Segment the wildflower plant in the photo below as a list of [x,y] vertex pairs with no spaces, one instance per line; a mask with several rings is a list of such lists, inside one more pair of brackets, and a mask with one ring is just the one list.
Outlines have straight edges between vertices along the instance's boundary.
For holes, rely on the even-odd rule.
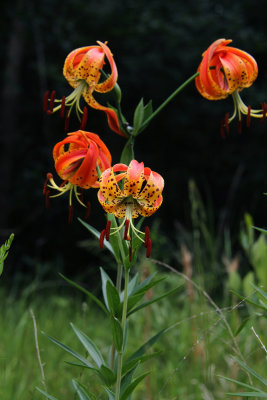
[[[80,354],[53,337],[47,336],[50,340],[74,358],[72,364],[81,369],[93,371],[100,380],[101,399],[124,400],[131,399],[136,387],[149,373],[138,374],[138,366],[158,353],[146,353],[164,332],[164,328],[152,337],[144,345],[129,355],[127,348],[127,335],[132,334],[128,323],[133,314],[173,293],[176,289],[149,300],[145,299],[146,292],[161,281],[154,274],[141,281],[138,273],[132,277],[132,267],[136,261],[142,244],[145,248],[146,257],[150,257],[153,250],[149,227],[144,221],[155,213],[163,204],[164,179],[159,172],[155,172],[135,155],[134,148],[136,137],[140,135],[163,108],[191,82],[195,80],[196,86],[201,95],[210,100],[224,99],[230,94],[234,97],[235,110],[233,116],[223,123],[228,130],[228,123],[237,115],[246,114],[250,117],[265,118],[267,110],[265,104],[262,110],[241,109],[240,90],[251,85],[257,77],[257,64],[251,56],[240,50],[227,47],[231,40],[219,39],[212,44],[204,54],[198,70],[172,93],[157,109],[153,110],[151,100],[145,105],[142,98],[134,111],[132,125],[127,121],[121,109],[121,92],[118,82],[118,71],[111,51],[107,44],[99,41],[95,45],[82,47],[72,51],[66,58],[63,71],[65,77],[74,91],[58,100],[54,91],[45,93],[43,107],[45,112],[52,114],[58,111],[65,120],[66,137],[54,146],[53,155],[56,171],[62,183],[58,185],[49,171],[43,190],[48,208],[50,198],[59,196],[69,193],[69,223],[73,218],[73,196],[77,201],[77,205],[86,208],[85,218],[89,218],[90,202],[84,202],[83,192],[89,190],[90,196],[97,196],[100,206],[105,211],[106,221],[101,232],[83,220],[79,220],[99,241],[100,248],[107,247],[117,266],[117,282],[113,282],[104,269],[100,268],[102,287],[102,300],[66,277],[62,276],[67,282],[86,294],[109,320],[110,328],[110,347],[109,356],[105,357],[102,350],[78,327],[71,325],[74,333],[83,346],[85,354]],[[87,122],[87,108],[81,106],[82,97],[88,106],[95,110],[104,111],[110,129],[126,139],[120,158],[113,164],[110,152],[99,135],[85,130]],[[80,400],[93,400],[97,398],[90,388],[77,380],[73,380],[74,390]],[[68,122],[74,107],[81,127],[75,132],[68,133]],[[106,92],[113,92],[114,103],[103,105]],[[101,104],[94,99],[94,92],[98,92],[102,97]],[[58,400],[44,391],[37,389],[49,399]],[[105,64],[109,67],[109,72],[103,70]]]

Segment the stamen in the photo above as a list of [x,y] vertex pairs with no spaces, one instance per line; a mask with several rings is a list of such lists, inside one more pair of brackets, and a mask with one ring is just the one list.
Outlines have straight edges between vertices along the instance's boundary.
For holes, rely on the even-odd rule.
[[242,121],[240,120],[237,121],[237,126],[238,134],[241,134],[242,132]]
[[64,117],[65,111],[65,96],[63,96],[61,101],[60,116],[63,120]]
[[104,246],[104,240],[106,232],[104,228],[101,232],[99,240],[99,244],[100,248],[103,248]]
[[132,262],[132,242],[130,242],[129,247],[129,261]]
[[65,119],[65,123],[64,128],[65,133],[68,132],[69,126],[69,119],[70,119],[69,115],[66,115]]
[[51,173],[47,173],[46,179],[43,189],[43,195],[45,195],[47,191],[47,186],[50,179],[52,179],[52,177],[53,177]]
[[50,206],[50,190],[47,190],[45,193],[45,202],[46,208],[49,208]]
[[88,110],[86,106],[84,106],[82,118],[80,128],[82,131],[85,128],[87,120]]
[[246,125],[249,129],[250,126],[251,120],[251,107],[249,104],[247,112]]
[[91,204],[89,200],[87,203],[87,207],[86,212],[84,218],[85,220],[88,219],[89,216],[91,211]]
[[49,112],[50,113],[54,112],[53,111],[56,94],[56,92],[57,91],[53,90],[50,97]]
[[267,108],[267,103],[264,102],[262,105],[262,117],[260,121],[260,122],[264,122],[265,118],[266,118]]
[[70,203],[69,208],[68,221],[69,225],[72,221],[73,219],[73,207]]
[[125,225],[124,238],[125,240],[129,240],[128,229],[129,229],[129,225],[130,221],[127,219],[126,218]]
[[48,89],[45,93],[43,101],[43,108],[44,112],[47,112],[48,108],[48,103],[49,93],[50,93]]
[[109,221],[111,220],[107,221],[106,227],[105,232],[106,230],[105,237],[106,235],[106,240],[109,241],[110,235],[111,221]]
[[145,229],[145,238],[144,245],[147,249],[148,244],[148,240],[150,237],[150,231],[148,226],[146,226]]
[[151,240],[152,239],[148,238],[147,246],[146,257],[149,258],[151,254],[152,244]]

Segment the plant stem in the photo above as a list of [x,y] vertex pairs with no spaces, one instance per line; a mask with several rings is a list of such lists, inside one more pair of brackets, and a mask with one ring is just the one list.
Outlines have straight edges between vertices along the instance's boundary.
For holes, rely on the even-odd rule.
[[139,130],[138,133],[140,133],[147,124],[164,108],[179,92],[196,78],[199,74],[199,72],[197,72],[188,79],[173,92],[148,118],[144,121]]
[[[125,339],[125,328],[127,312],[128,289],[129,275],[129,268],[125,269],[125,278],[124,291],[123,308],[121,326],[122,324],[123,338],[123,343]],[[119,400],[120,394],[120,390],[122,371],[123,351],[123,347],[118,356],[117,377],[115,393],[115,400]]]

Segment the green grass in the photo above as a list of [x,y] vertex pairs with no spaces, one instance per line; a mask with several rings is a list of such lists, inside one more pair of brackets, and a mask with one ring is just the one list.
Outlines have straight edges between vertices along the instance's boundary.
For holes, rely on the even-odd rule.
[[[241,301],[232,297],[233,304],[224,309],[224,304],[230,305],[228,299],[221,299],[219,309],[207,298],[201,289],[184,285],[179,292],[141,312],[132,315],[129,326],[128,351],[133,350],[162,328],[171,327],[154,346],[154,350],[160,350],[161,354],[156,359],[148,361],[138,372],[150,370],[151,374],[137,389],[132,399],[153,400],[208,400],[227,399],[226,393],[240,390],[233,383],[217,377],[219,375],[249,383],[247,376],[232,359],[232,355],[244,361],[262,376],[267,376],[266,356],[251,328],[252,326],[266,346],[266,320],[250,312],[251,319],[237,336],[233,338],[233,333],[237,330],[248,311],[242,302],[234,311],[231,306]],[[72,322],[92,337],[107,358],[110,343],[109,328],[102,312],[95,309],[92,303],[86,304],[74,288],[64,289],[45,289],[41,291],[37,288],[31,295],[18,298],[10,298],[5,291],[0,292],[1,309],[0,320],[0,400],[29,400],[45,399],[42,395],[35,390],[36,385],[43,389],[35,345],[33,323],[30,309],[33,310],[37,323],[40,353],[44,369],[48,393],[60,400],[76,400],[71,384],[71,378],[78,379],[96,391],[99,381],[94,375],[77,367],[68,365],[65,361],[76,361],[47,339],[40,331],[43,331],[78,351],[83,351],[68,323]],[[183,277],[147,262],[139,268],[158,269],[158,273],[167,275],[166,280],[151,291],[150,296],[158,295],[186,282]]]

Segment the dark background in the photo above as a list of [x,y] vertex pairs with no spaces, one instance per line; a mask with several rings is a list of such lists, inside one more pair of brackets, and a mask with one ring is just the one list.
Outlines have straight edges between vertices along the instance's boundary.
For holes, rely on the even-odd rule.
[[[8,282],[15,277],[20,286],[39,274],[44,275],[61,271],[69,275],[80,274],[93,276],[94,267],[99,264],[97,246],[89,251],[79,249],[79,243],[90,236],[75,218],[71,225],[67,224],[67,196],[51,201],[51,208],[46,211],[42,191],[47,171],[54,172],[51,151],[55,143],[64,137],[63,124],[58,115],[48,116],[42,112],[42,99],[45,91],[55,89],[59,97],[70,93],[71,89],[61,73],[65,57],[75,48],[95,44],[96,40],[107,41],[113,53],[119,72],[119,84],[123,92],[122,109],[128,120],[132,122],[133,112],[141,97],[147,102],[151,98],[155,108],[177,87],[195,72],[200,62],[202,52],[217,38],[233,39],[233,45],[252,54],[259,64],[259,76],[251,88],[242,92],[242,99],[256,109],[267,99],[267,80],[266,1],[205,1],[139,0],[55,1],[54,0],[5,2],[2,7],[1,30],[1,155],[0,160],[1,182],[0,243],[4,242],[12,231],[16,234],[2,282]],[[164,202],[156,217],[160,220],[160,231],[171,242],[176,234],[177,221],[187,229],[191,229],[188,181],[194,178],[207,209],[212,211],[214,226],[222,233],[224,227],[231,227],[233,246],[238,246],[237,234],[244,212],[251,212],[257,226],[267,226],[267,199],[263,194],[267,189],[267,165],[266,161],[267,121],[263,124],[254,119],[249,130],[244,127],[241,135],[237,134],[236,120],[231,124],[229,136],[223,141],[220,136],[220,122],[226,112],[232,112],[232,99],[212,103],[201,97],[192,83],[150,125],[136,141],[135,157],[165,177]],[[109,130],[103,112],[89,110],[87,129],[100,135],[111,151],[114,163],[118,162],[125,140]],[[89,222],[101,231],[105,224],[103,213],[95,198],[96,191],[88,191],[88,197],[92,202],[92,212]],[[82,211],[77,204],[75,216],[82,216]],[[71,126],[72,131],[79,128],[74,119]]]

